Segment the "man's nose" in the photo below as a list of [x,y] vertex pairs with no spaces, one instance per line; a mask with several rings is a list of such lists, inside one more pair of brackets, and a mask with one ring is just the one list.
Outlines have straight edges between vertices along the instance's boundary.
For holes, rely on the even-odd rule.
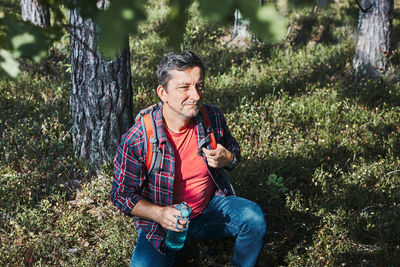
[[196,87],[197,86],[192,85],[191,87],[190,85],[189,95],[190,93],[190,98],[193,100],[198,101],[200,100],[200,96],[199,92]]

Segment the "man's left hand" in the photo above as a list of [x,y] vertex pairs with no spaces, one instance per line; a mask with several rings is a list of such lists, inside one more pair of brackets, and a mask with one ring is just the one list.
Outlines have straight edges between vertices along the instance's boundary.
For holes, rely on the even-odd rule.
[[203,147],[202,150],[206,156],[207,162],[210,167],[217,168],[222,168],[230,166],[233,160],[233,154],[223,146],[221,144],[217,144],[217,148],[213,150],[210,150]]

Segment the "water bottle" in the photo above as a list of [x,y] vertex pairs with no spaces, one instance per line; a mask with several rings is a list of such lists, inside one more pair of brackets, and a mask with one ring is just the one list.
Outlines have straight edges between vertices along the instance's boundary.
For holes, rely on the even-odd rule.
[[189,224],[189,220],[191,212],[191,208],[188,206],[186,202],[183,202],[174,207],[180,211],[180,216],[175,216],[177,220],[176,225],[176,229],[181,230],[183,230],[181,232],[177,232],[169,230],[168,230],[167,234],[166,241],[165,241],[168,248],[174,250],[179,250],[183,248],[185,241],[187,233],[188,226]]

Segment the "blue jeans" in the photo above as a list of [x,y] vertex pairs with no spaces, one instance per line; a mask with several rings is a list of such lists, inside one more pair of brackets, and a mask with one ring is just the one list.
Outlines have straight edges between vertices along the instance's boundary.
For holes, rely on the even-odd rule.
[[[218,238],[236,236],[232,260],[233,266],[255,266],[259,255],[263,246],[266,233],[266,222],[261,208],[255,203],[246,199],[235,196],[221,197],[223,196],[214,196],[210,201],[203,213],[190,221],[187,238],[186,240]],[[177,263],[180,257],[181,251],[176,252],[171,250],[167,251],[166,255],[163,255],[154,249],[143,233],[139,231],[136,248],[133,253],[131,261],[131,267],[145,267],[172,266]]]

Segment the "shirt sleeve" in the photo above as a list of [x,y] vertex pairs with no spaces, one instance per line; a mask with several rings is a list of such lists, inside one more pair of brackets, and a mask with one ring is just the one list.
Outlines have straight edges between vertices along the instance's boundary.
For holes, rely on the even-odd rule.
[[122,137],[122,141],[117,149],[116,155],[114,159],[114,176],[111,193],[111,199],[114,205],[126,215],[131,216],[130,212],[139,200],[143,198],[140,194],[140,189],[145,181],[146,177],[143,170],[143,165],[140,161],[138,156],[140,151],[138,143],[134,144],[131,141],[128,137],[133,135],[128,133]]

